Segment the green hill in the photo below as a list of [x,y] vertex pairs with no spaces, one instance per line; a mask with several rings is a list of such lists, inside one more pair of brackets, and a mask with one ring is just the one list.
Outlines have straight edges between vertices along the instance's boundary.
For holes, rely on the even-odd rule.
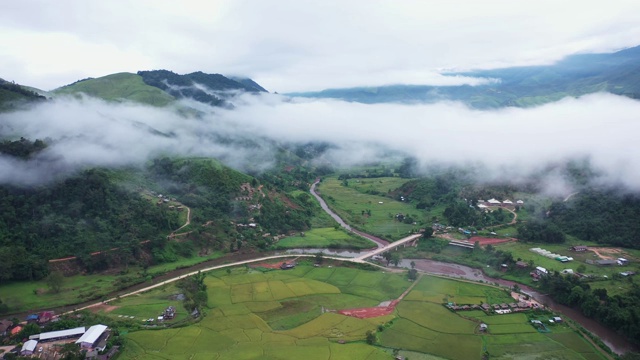
[[0,79],[0,111],[14,110],[20,108],[22,105],[36,101],[43,101],[47,99],[34,90],[36,89],[29,88],[10,82]]
[[98,78],[82,80],[72,84],[54,90],[53,93],[57,95],[63,95],[67,94],[72,95],[83,93],[95,97],[110,101],[130,101],[157,106],[165,106],[175,101],[174,97],[155,87],[145,84],[141,76],[130,73],[118,73]]

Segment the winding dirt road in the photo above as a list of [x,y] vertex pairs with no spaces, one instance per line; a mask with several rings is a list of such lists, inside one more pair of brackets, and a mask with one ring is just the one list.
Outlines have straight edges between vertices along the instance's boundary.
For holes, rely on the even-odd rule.
[[348,231],[367,239],[372,241],[376,244],[378,248],[381,248],[391,244],[387,241],[372,235],[363,232],[353,228],[345,222],[344,222],[342,218],[332,211],[322,197],[319,196],[316,190],[316,187],[320,180],[318,177],[312,185],[310,189],[310,192],[316,199],[320,204],[323,210],[328,214],[342,227]]

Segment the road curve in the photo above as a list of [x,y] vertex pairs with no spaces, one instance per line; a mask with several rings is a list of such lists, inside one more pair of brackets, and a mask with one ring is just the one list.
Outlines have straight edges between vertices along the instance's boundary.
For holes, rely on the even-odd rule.
[[376,244],[379,249],[388,245],[390,245],[388,241],[381,239],[370,234],[365,233],[351,227],[346,222],[330,209],[322,197],[319,196],[316,191],[316,187],[320,180],[318,177],[312,185],[310,189],[310,193],[317,199],[321,206],[323,210],[331,216],[340,226],[348,231],[367,239],[372,241]]

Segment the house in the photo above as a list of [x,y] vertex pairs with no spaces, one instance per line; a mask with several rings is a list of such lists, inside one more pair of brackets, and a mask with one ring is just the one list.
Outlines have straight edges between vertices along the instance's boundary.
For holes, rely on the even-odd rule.
[[517,261],[516,264],[517,267],[520,268],[527,268],[528,266],[528,264],[526,262],[522,261]]
[[515,202],[519,205],[525,204],[524,203],[524,201],[522,200],[518,200]]
[[581,245],[576,245],[578,246],[572,246],[571,249],[573,251],[580,252],[587,251],[589,247]]
[[482,331],[487,331],[488,327],[487,324],[483,323],[481,323],[479,328],[481,332]]
[[513,205],[513,202],[512,201],[507,199],[506,201],[505,199],[502,203],[505,205]]
[[10,330],[10,335],[13,336],[17,335],[23,328],[23,326],[21,325],[17,325],[17,326]]
[[38,324],[44,324],[52,320],[55,314],[53,311],[44,311],[38,314],[38,321],[37,319]]
[[619,265],[626,265],[630,262],[625,258],[618,258],[617,261]]
[[483,310],[488,311],[490,310],[491,306],[488,304],[487,303],[483,303],[481,306]]
[[10,327],[13,325],[13,322],[9,320],[5,319],[0,321],[0,336],[6,336],[9,332]]
[[34,340],[29,340],[24,343],[21,349],[20,354],[22,356],[31,356],[35,350],[38,343],[38,341]]
[[487,201],[490,205],[501,205],[502,203],[500,201],[493,198]]
[[533,324],[540,325],[543,323],[539,320],[531,320],[532,325]]
[[169,319],[169,320],[174,318],[176,313],[176,309],[174,306],[170,306],[164,310],[163,317],[165,319]]
[[506,303],[502,303],[501,305],[500,303],[500,308],[504,310],[509,309],[509,307]]
[[561,317],[553,317],[552,320],[556,323],[561,323],[563,321]]
[[26,317],[27,324],[28,323],[36,323],[38,320],[38,315],[36,314],[31,314]]
[[[80,345],[81,348],[85,349],[89,349],[96,348],[100,347],[98,343],[101,338],[109,336],[109,334],[107,331],[107,326],[99,324],[90,327],[75,343]],[[101,351],[104,349],[97,349]]]

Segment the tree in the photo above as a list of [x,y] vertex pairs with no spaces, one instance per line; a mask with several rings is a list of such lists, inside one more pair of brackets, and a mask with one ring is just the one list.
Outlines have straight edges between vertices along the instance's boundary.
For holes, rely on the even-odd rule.
[[366,340],[367,344],[372,345],[376,342],[376,336],[374,332],[370,330],[366,332]]
[[61,289],[64,282],[64,275],[59,271],[54,271],[48,275],[46,279],[46,283],[50,290],[55,293],[59,293]]
[[416,269],[410,269],[408,272],[408,279],[414,281],[412,280],[416,280],[418,276],[418,273]]
[[521,289],[518,284],[514,284],[512,288],[513,291],[517,293],[518,293],[522,290]]
[[410,263],[411,269],[415,269],[416,265],[415,261],[411,261]]
[[323,252],[318,252],[320,253],[316,253],[315,258],[315,260],[316,264],[322,264],[324,259],[324,255]]
[[391,255],[391,262],[397,267],[401,260],[401,257],[399,253],[397,252],[393,252]]
[[576,269],[577,272],[580,273],[584,273],[586,270],[586,266],[584,264],[580,264]]

